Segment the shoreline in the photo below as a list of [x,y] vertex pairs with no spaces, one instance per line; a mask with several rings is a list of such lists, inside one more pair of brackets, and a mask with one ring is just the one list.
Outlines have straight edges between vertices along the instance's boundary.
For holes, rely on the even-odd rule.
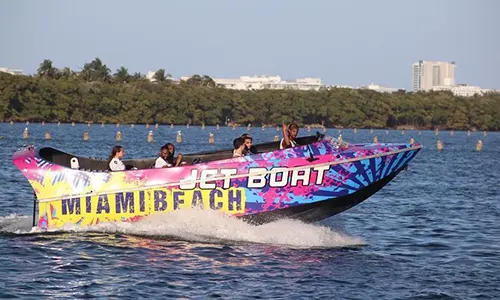
[[[426,127],[419,127],[404,125],[394,127],[375,127],[371,128],[365,127],[359,127],[325,126],[326,129],[349,130],[353,131],[356,130],[378,130],[401,131],[440,131],[449,132],[453,131],[458,132],[500,132],[496,130],[482,130],[477,128],[465,129],[459,129],[439,127],[430,128]],[[117,128],[134,125],[135,126],[147,126],[152,127],[159,126],[166,127],[164,126],[187,127],[188,124],[164,123],[131,123],[133,122],[122,123],[96,122],[74,122],[74,125],[87,125],[88,127],[95,126],[117,126]],[[58,122],[36,122],[28,121],[28,125],[25,121],[14,122],[10,123],[10,121],[0,121],[0,124],[7,124],[12,126],[14,125],[23,124],[24,126],[35,125],[43,126],[48,125],[58,125]],[[215,127],[219,126],[219,128],[226,127],[233,127],[233,125],[207,124],[189,124],[189,127]],[[300,124],[300,129],[305,130],[309,127],[311,129],[321,129],[324,127],[319,124]],[[266,124],[268,125],[254,126],[250,127],[256,129],[265,128],[273,129],[277,127],[281,130],[281,126],[277,124],[272,125]],[[239,128],[247,128],[247,126],[240,124],[234,124],[234,127]],[[60,122],[60,125],[72,125],[72,122]]]

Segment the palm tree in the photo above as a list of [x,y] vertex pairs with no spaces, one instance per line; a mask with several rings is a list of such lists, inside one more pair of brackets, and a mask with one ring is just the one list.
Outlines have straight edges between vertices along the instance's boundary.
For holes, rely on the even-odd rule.
[[71,77],[71,76],[75,74],[74,73],[69,67],[65,67],[65,68],[59,71],[59,76],[67,79]]
[[130,80],[130,76],[128,72],[128,69],[122,66],[121,68],[117,69],[116,73],[114,75],[116,81],[122,83],[127,82]]
[[162,82],[167,80],[167,76],[165,74],[165,69],[160,69],[156,71],[153,77],[154,80],[158,82]]
[[57,70],[57,69],[53,67],[52,62],[51,60],[47,59],[45,59],[40,65],[38,69],[38,76],[46,76],[50,78],[54,78],[56,74]]
[[88,63],[85,64],[82,70],[81,75],[86,81],[109,81],[110,79],[110,74],[111,70],[105,65],[104,65],[100,59],[96,57],[92,62]]

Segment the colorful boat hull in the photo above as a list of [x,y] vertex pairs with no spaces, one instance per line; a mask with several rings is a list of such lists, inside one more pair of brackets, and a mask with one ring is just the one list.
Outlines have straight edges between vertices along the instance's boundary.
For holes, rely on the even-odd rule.
[[310,222],[317,221],[343,211],[363,201],[381,188],[396,176],[415,156],[422,146],[406,144],[360,144],[343,147],[334,140],[327,138],[309,145],[259,154],[240,158],[234,158],[174,168],[133,170],[120,172],[92,172],[67,168],[50,162],[37,156],[33,147],[24,148],[14,154],[13,161],[29,181],[35,192],[38,203],[38,227],[44,230],[76,225],[83,227],[104,222],[134,222],[148,215],[195,207],[216,210],[260,224],[285,217],[299,219]]

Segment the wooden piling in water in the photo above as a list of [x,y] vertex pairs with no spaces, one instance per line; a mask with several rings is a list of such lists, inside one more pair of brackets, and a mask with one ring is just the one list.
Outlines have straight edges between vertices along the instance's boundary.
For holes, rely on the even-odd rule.
[[147,142],[149,143],[153,143],[154,139],[153,134],[153,132],[154,131],[150,130],[147,137]]
[[152,143],[154,141],[153,134],[153,130],[150,130],[148,134],[148,143]]
[[179,131],[178,130],[176,138],[176,142],[179,144],[182,143],[183,140],[182,133],[183,132]]
[[442,141],[441,140],[437,140],[437,142],[436,146],[438,151],[442,151],[444,149],[444,145]]
[[479,141],[476,143],[476,152],[481,152],[483,147],[483,142],[481,140],[477,140]]

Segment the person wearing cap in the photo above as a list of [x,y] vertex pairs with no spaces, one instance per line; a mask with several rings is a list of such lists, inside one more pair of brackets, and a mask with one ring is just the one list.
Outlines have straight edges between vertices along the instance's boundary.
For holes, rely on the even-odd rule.
[[246,156],[256,154],[251,151],[253,140],[251,136],[248,134],[246,133],[241,135],[241,138],[244,139],[244,143],[245,147],[244,154]]
[[282,128],[283,137],[280,143],[280,149],[292,148],[293,147],[297,146],[297,142],[295,140],[298,134],[299,128],[299,127],[296,123],[292,123],[287,126],[284,122]]

